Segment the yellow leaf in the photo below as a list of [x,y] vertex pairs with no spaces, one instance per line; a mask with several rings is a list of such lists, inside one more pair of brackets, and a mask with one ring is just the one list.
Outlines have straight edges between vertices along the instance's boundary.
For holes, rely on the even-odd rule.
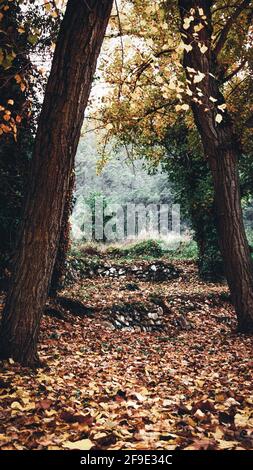
[[186,103],[181,106],[182,110],[188,111],[189,109],[189,105]]
[[206,54],[205,53],[208,49],[209,48],[205,45],[203,45],[199,47],[202,54]]
[[178,89],[177,88],[177,87],[174,81],[170,81],[170,83],[168,85],[169,89],[174,90]]
[[12,402],[11,407],[11,409],[23,411],[23,407],[22,406],[19,402],[15,401],[16,402]]
[[215,121],[218,123],[222,123],[220,122],[224,119],[223,118],[221,114],[217,114],[215,118]]
[[68,441],[62,445],[64,447],[71,450],[90,450],[93,446],[93,444],[91,440],[87,439],[83,439],[75,442]]
[[195,82],[193,83],[198,83],[202,81],[205,76],[205,74],[199,71],[197,75],[195,76],[193,81]]
[[204,27],[203,24],[199,23],[199,24],[194,26],[194,31],[197,32],[201,31]]
[[194,17],[192,16],[189,17],[184,19],[184,22],[183,27],[185,30],[189,29],[191,22],[194,21]]
[[192,48],[191,44],[187,44],[183,43],[183,48],[187,51],[185,52],[189,52],[193,49]]
[[224,103],[220,105],[218,105],[218,109],[219,109],[224,112],[226,108],[227,107],[225,103]]
[[195,69],[187,66],[188,67],[186,67],[189,73],[193,73],[193,74],[197,73]]

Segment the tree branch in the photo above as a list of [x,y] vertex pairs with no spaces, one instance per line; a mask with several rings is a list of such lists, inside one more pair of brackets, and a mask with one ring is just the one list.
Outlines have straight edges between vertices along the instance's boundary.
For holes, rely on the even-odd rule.
[[239,72],[244,66],[247,62],[247,61],[245,58],[238,67],[225,77],[224,78],[222,81],[223,84],[226,83],[231,80],[234,76],[238,74]]
[[214,49],[214,53],[217,57],[221,51],[226,41],[231,28],[244,9],[248,7],[250,5],[251,1],[252,0],[243,0],[238,6],[235,11],[228,20],[226,24],[220,34],[215,47]]
[[[131,72],[131,76],[135,74],[136,74],[135,80],[134,83],[132,90],[132,93],[136,88],[137,84],[140,78],[145,71],[147,69],[151,66],[154,61],[154,59],[155,58],[151,57],[145,62],[144,62],[141,64]],[[162,55],[169,54],[175,51],[174,50],[174,49],[169,48],[158,52],[154,54],[154,57],[157,58],[161,57]]]
[[122,88],[123,82],[122,84],[122,79],[124,64],[124,51],[123,34],[123,30],[121,22],[120,13],[118,4],[117,0],[115,0],[115,4],[118,21],[119,33],[121,34],[119,34],[121,46],[121,62],[122,60],[121,69],[121,76],[119,88],[118,93],[118,101],[120,100],[122,92]]

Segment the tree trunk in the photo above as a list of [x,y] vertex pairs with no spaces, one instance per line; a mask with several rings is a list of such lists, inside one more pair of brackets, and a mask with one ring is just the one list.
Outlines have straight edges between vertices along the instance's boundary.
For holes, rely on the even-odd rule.
[[169,157],[164,160],[163,164],[164,168],[168,171],[169,179],[174,185],[177,196],[177,200],[186,216],[190,218],[191,226],[194,231],[194,240],[196,241],[198,249],[198,274],[201,279],[212,282],[219,282],[224,280],[224,268],[220,250],[216,224],[216,220],[214,206],[213,185],[209,167],[198,144],[199,139],[194,141],[195,145],[193,143],[192,136],[184,121],[177,121],[176,125],[168,129],[164,144]]
[[75,183],[75,174],[73,169],[72,171],[68,191],[66,197],[63,214],[58,248],[52,275],[49,292],[49,297],[54,298],[59,290],[62,286],[65,273],[66,272],[67,256],[71,241],[70,236],[71,229],[70,222],[70,217],[72,212],[73,206],[74,195],[73,195]]
[[[213,177],[218,229],[221,251],[224,261],[225,272],[237,315],[239,332],[253,332],[253,279],[251,257],[243,223],[237,162],[240,151],[240,145],[234,133],[231,119],[225,108],[221,110],[218,106],[226,104],[219,87],[217,59],[212,49],[212,30],[211,1],[199,0],[179,0],[179,6],[183,25],[185,19],[193,15],[195,19],[190,24],[182,38],[185,43],[192,46],[191,50],[184,54],[184,65],[190,88],[193,94],[191,105],[196,125],[200,133],[205,155],[208,160]],[[198,33],[197,40],[194,26],[200,23],[204,26]],[[194,81],[194,77],[201,72],[204,76],[199,83]],[[199,43],[207,46],[207,51],[202,53],[199,47]],[[223,117],[221,122],[216,121],[217,113]],[[201,9],[203,10],[206,20],[201,19]]]
[[17,252],[14,262],[14,269],[11,285],[3,315],[0,337],[0,354],[2,358],[11,357],[24,365],[38,365],[37,346],[40,322],[50,283],[59,241],[64,206],[75,155],[78,143],[85,110],[89,96],[93,75],[112,7],[113,0],[69,0],[64,18],[61,26],[38,126],[32,164],[29,194],[26,203],[23,223]]
[[216,227],[216,223],[213,204],[207,205],[203,207],[197,203],[195,207],[190,211],[192,224],[195,233],[194,238],[196,240],[198,248],[198,258],[197,263],[199,276],[202,280],[210,282],[219,282],[224,281],[224,266],[220,251],[218,236]]

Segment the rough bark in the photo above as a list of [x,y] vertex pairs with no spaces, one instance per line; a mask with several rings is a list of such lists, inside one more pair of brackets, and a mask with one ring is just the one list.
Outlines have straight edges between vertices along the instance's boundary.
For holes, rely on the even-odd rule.
[[[212,1],[196,0],[179,1],[179,6],[182,22],[187,17],[191,16],[191,9],[194,9],[195,19],[187,30],[187,39],[183,36],[184,42],[192,45],[192,50],[184,55],[184,65],[193,95],[199,102],[193,100],[191,105],[196,125],[200,133],[205,155],[208,160],[213,177],[219,237],[226,275],[238,319],[238,329],[243,332],[253,332],[253,279],[251,257],[243,223],[237,162],[240,151],[240,144],[233,130],[233,124],[227,111],[220,111],[217,106],[225,103],[224,97],[221,92],[218,80],[218,67],[217,58],[212,49],[212,20],[211,11]],[[202,22],[204,26],[198,34],[198,40],[194,35],[194,26],[200,22],[199,9],[203,9],[207,22]],[[198,84],[194,83],[194,75],[189,68],[204,74],[204,78]],[[207,46],[207,50],[203,55],[198,45],[199,41]],[[215,119],[218,113],[222,114],[223,120],[219,124]],[[201,90],[203,94],[200,100],[197,88]],[[210,99],[210,96],[217,100],[214,104]]]
[[43,310],[47,297],[59,241],[64,206],[75,155],[78,143],[85,110],[98,57],[111,11],[113,0],[69,0],[64,18],[62,22],[54,56],[51,73],[48,82],[41,114],[39,119],[32,164],[29,193],[26,204],[22,229],[17,252],[14,262],[14,268],[11,285],[3,315],[0,337],[0,354],[2,358],[11,357],[20,363],[33,366],[38,364],[37,346],[40,322]]

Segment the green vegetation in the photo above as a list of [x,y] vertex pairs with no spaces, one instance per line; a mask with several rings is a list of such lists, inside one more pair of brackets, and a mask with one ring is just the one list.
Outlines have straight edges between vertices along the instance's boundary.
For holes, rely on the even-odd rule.
[[160,258],[164,255],[164,251],[161,245],[161,242],[153,240],[147,240],[141,241],[127,246],[115,247],[111,247],[107,250],[107,254],[116,258],[120,257],[129,258],[136,258],[141,257],[142,259],[146,257]]

